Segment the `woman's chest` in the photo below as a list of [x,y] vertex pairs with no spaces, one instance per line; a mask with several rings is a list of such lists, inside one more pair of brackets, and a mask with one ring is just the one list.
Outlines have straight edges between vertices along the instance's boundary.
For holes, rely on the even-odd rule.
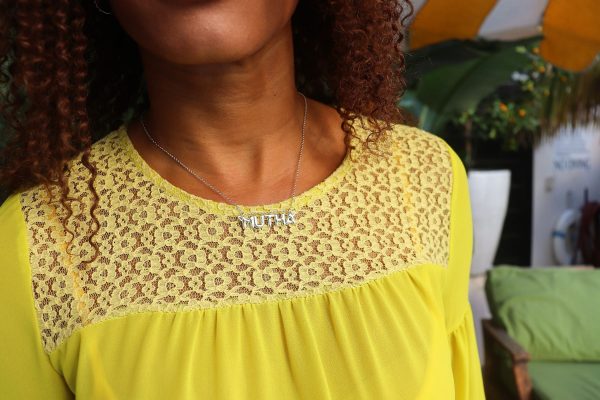
[[355,287],[285,300],[202,309],[168,312],[157,310],[129,314],[90,325],[77,331],[52,353],[51,358],[78,397],[84,399],[197,399],[429,399],[452,393],[451,365],[442,306],[437,290],[440,266],[420,265]]

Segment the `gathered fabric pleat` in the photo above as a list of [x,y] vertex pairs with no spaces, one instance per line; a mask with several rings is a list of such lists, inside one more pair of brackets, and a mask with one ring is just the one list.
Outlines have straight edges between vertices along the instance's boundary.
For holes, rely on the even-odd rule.
[[[351,288],[280,301],[179,312],[149,312],[129,315],[90,326],[76,332],[70,340],[55,350],[51,357],[55,367],[66,376],[74,379],[68,383],[81,399],[105,398],[130,398],[279,399],[408,399],[431,398],[434,392],[422,393],[426,390],[451,393],[452,377],[441,295],[435,288],[439,286],[439,265],[421,265],[408,268]],[[76,366],[67,360],[79,359]]]

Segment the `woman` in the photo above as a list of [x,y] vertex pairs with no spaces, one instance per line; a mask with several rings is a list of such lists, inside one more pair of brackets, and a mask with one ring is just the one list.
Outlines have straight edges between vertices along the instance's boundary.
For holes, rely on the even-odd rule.
[[410,12],[410,5],[366,0],[140,1],[13,1],[5,2],[2,43],[5,84],[3,114],[10,140],[3,158],[2,184],[11,193],[0,209],[1,382],[0,399],[484,399],[467,289],[471,248],[471,225],[466,175],[460,159],[440,138],[401,124],[396,103],[403,89],[400,21]]

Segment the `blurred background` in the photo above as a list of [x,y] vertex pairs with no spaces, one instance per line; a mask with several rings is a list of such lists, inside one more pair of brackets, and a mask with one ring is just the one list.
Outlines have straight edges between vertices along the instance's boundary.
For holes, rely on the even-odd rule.
[[416,0],[406,45],[409,89],[399,105],[408,111],[410,123],[443,137],[462,158],[468,172],[474,228],[474,250],[471,271],[470,299],[475,317],[479,350],[489,399],[600,399],[600,209],[600,0],[486,0],[470,1]]
[[409,123],[443,137],[462,158],[468,172],[474,233],[474,248],[469,295],[475,318],[479,351],[488,399],[600,400],[600,14],[600,0],[413,0],[414,8],[406,41],[408,90],[398,105],[406,111]]

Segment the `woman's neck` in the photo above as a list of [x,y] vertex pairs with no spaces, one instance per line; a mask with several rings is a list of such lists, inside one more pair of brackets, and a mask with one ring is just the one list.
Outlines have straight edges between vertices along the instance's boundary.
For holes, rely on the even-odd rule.
[[142,50],[142,57],[149,96],[151,104],[146,119],[152,134],[158,141],[205,173],[212,176],[229,174],[237,170],[250,171],[259,179],[264,171],[266,178],[272,178],[272,160],[274,154],[286,154],[291,150],[295,153],[300,142],[300,132],[304,108],[303,99],[295,90],[291,33],[286,28],[255,53],[241,60],[225,64],[177,65],[158,58]]
[[[291,30],[289,25],[260,49],[244,59],[227,64],[179,65],[167,62],[141,50],[150,103],[150,108],[143,119],[151,135],[190,168],[223,191],[242,201],[243,196],[258,202],[266,203],[275,200],[267,198],[271,192],[282,198],[288,198],[301,141],[301,132],[304,113],[304,100],[295,87],[293,52]],[[343,137],[339,132],[333,143],[331,134],[340,121],[334,109],[308,99],[308,112],[305,133],[305,146],[303,153],[303,171],[307,172],[311,169],[304,167],[306,161],[334,153],[333,159],[322,161],[316,172],[316,179],[322,179],[338,164],[346,151],[341,146]],[[153,168],[174,183],[185,188],[198,188],[198,182],[157,149],[146,137],[139,122],[134,122],[129,129],[129,134],[137,149]],[[205,197],[220,198],[201,187],[196,193]],[[304,181],[307,187],[315,183]]]

